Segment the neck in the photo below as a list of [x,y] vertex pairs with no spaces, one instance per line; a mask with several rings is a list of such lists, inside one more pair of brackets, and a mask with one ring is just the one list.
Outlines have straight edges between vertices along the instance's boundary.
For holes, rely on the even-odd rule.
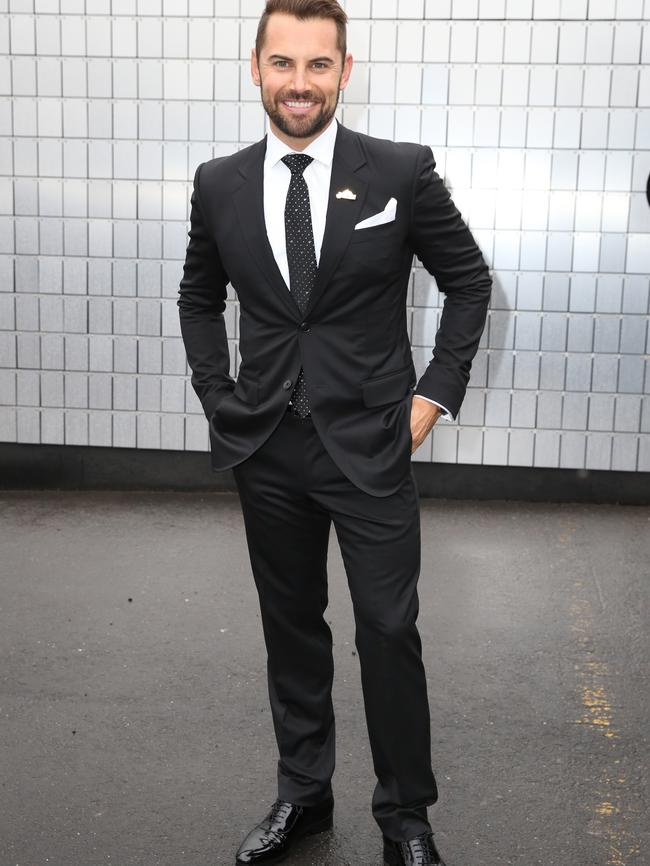
[[269,119],[270,127],[276,137],[294,151],[301,152],[305,150],[308,146],[325,132],[331,125],[335,121],[333,116],[326,126],[313,136],[303,138],[299,138],[287,135],[274,124],[272,120]]

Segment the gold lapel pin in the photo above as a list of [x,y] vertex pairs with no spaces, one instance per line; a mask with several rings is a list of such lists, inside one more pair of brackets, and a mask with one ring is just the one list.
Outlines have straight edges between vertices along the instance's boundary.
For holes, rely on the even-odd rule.
[[356,200],[357,197],[355,193],[349,189],[345,189],[336,193],[336,199],[340,200],[343,199],[352,201]]

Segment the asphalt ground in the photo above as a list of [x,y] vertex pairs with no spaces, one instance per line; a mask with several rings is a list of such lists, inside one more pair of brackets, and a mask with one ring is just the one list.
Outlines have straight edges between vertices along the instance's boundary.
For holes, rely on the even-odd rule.
[[[233,494],[7,492],[0,494],[0,866],[219,866],[232,863],[241,838],[267,811],[276,794],[276,754],[266,687],[266,660],[257,598],[249,567],[238,500]],[[419,621],[431,704],[433,761],[441,796],[428,813],[447,866],[623,866],[650,863],[648,775],[650,507],[422,501],[423,560]],[[338,549],[332,534],[328,617],[335,636],[337,747],[335,829],[302,843],[286,862],[288,866],[382,866],[381,838],[369,808],[374,781],[365,725],[350,599]]]

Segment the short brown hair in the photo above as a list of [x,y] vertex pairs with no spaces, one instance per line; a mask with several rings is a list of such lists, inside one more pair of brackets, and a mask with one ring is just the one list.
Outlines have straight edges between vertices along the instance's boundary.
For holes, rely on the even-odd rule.
[[346,32],[347,16],[345,12],[336,0],[267,0],[265,9],[258,24],[255,46],[256,55],[259,60],[265,37],[268,20],[273,13],[280,13],[290,15],[300,20],[315,18],[326,19],[331,19],[335,22],[337,29],[337,47],[345,58],[347,47]]

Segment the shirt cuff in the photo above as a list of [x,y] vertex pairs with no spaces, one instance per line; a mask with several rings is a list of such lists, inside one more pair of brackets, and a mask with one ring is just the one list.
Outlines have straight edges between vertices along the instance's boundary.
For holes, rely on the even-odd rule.
[[454,418],[446,407],[436,401],[426,397],[420,394],[415,394],[413,398],[422,399],[437,406],[443,410],[443,413],[440,417],[446,420],[453,422]]

